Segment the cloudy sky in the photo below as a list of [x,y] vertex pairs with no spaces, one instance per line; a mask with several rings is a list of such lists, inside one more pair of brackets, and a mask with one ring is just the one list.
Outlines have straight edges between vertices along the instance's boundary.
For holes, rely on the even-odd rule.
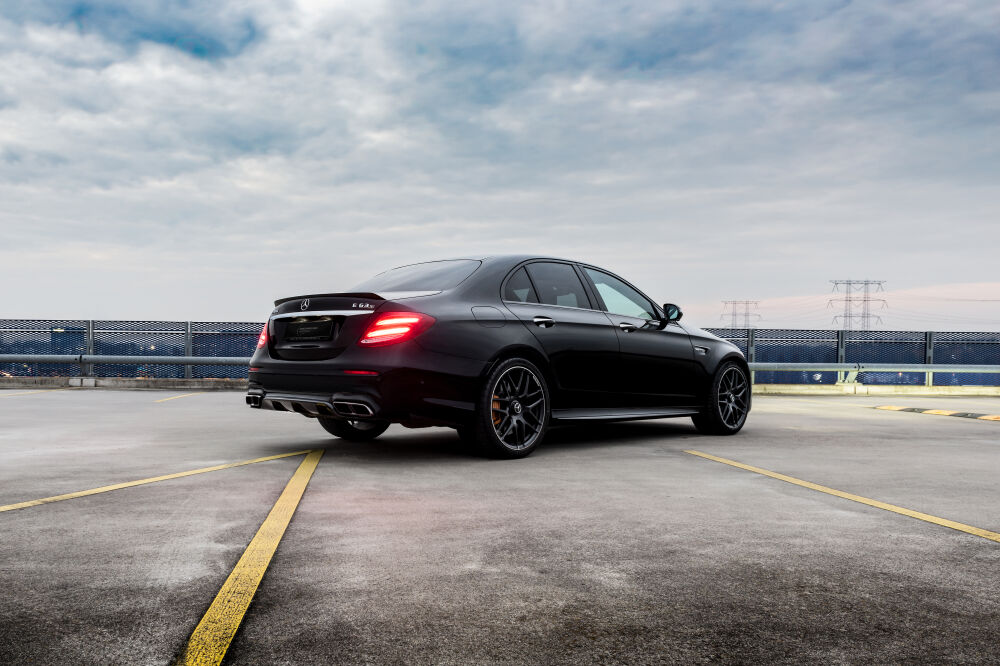
[[124,0],[90,2],[14,0],[0,3],[0,317],[59,317],[261,320],[276,296],[344,289],[392,265],[449,256],[529,252],[579,258],[617,270],[660,300],[681,303],[693,323],[717,326],[725,299],[759,299],[760,326],[828,327],[836,310],[827,307],[832,279],[885,279],[889,309],[879,312],[886,328],[1000,330],[1000,6],[994,0],[890,2],[671,0],[633,4],[597,1],[515,3]]

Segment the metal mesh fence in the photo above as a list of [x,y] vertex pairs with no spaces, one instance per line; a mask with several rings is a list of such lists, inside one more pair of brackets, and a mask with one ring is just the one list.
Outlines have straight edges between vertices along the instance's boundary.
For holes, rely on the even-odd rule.
[[[166,356],[184,356],[187,324],[183,322],[139,321],[94,321],[94,334],[93,353],[101,355]],[[93,374],[97,377],[184,378],[184,365],[153,365],[98,364],[93,366]]]
[[[245,322],[192,322],[192,356],[221,357],[250,357],[254,352],[263,323]],[[192,376],[200,378],[221,378],[238,377],[242,378],[247,376],[247,368],[235,366],[201,365],[192,367]]]
[[[844,344],[845,348],[844,361],[850,363],[923,364],[926,357],[926,334],[922,332],[874,331],[846,331],[844,335]],[[875,384],[920,385],[925,383],[925,373],[887,372],[867,372],[858,374],[858,381],[867,384]]]
[[[1000,364],[1000,334],[976,332],[941,332],[934,334],[933,347],[934,362],[944,364]],[[940,386],[963,385],[984,385],[995,386],[1000,385],[1000,376],[968,373],[933,373],[933,383]]]
[[[754,331],[753,360],[757,362],[822,363],[835,363],[838,359],[837,332],[828,330],[759,329]],[[833,384],[837,381],[837,372],[791,371],[757,371],[754,378],[755,383]],[[730,339],[727,333],[732,329],[710,329],[709,331],[726,339]],[[749,336],[749,331],[738,331],[743,335],[732,342],[739,344],[738,339],[745,343]],[[747,349],[741,348],[748,356]]]
[[[251,357],[263,322],[198,322],[98,320],[48,320],[0,319],[0,354],[49,354],[72,355],[89,354],[146,356]],[[750,361],[809,363],[883,363],[979,365],[1000,365],[1000,332],[849,331],[777,329],[708,329],[712,333],[735,343]],[[98,377],[241,378],[248,374],[245,366],[195,365],[125,364],[100,364],[84,370]],[[82,368],[76,364],[30,363],[0,363],[0,376],[79,376]],[[755,383],[832,384],[838,380],[838,373],[810,371],[756,371]],[[919,372],[861,372],[857,380],[867,384],[924,384],[927,375]],[[1000,374],[958,373],[933,373],[934,385],[1000,385]]]
[[[748,357],[758,362],[910,364],[1000,365],[1000,332],[851,331],[822,330],[758,329],[752,333],[753,343],[749,352],[746,347],[752,332],[738,329],[708,329],[714,334],[734,342]],[[757,371],[755,375],[755,383],[831,384],[836,382],[838,373],[809,371],[783,372]],[[1000,376],[993,373],[932,373],[933,385],[1000,386]],[[917,385],[926,383],[926,373],[916,372],[860,372],[857,380],[866,384],[902,384]]]
[[[162,356],[251,357],[263,322],[197,322],[98,320],[0,320],[0,354],[40,354]],[[90,371],[95,377],[153,378],[242,378],[247,376],[247,368],[241,366],[195,365],[186,371],[184,365],[142,364],[95,364]],[[76,364],[23,363],[0,363],[0,376],[79,376],[82,368]]]
[[[0,320],[0,353],[9,354],[83,354],[87,352],[87,330],[88,322],[83,320]],[[80,366],[73,364],[44,364],[0,363],[0,376],[78,376],[81,371]]]

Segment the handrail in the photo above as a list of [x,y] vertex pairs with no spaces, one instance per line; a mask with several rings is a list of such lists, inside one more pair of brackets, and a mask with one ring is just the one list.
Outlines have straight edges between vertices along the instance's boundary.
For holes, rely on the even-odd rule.
[[220,365],[245,366],[249,364],[250,357],[206,357],[184,356],[137,356],[115,355],[46,355],[0,354],[0,363],[40,363],[63,364],[117,364],[140,365],[147,364],[170,365]]

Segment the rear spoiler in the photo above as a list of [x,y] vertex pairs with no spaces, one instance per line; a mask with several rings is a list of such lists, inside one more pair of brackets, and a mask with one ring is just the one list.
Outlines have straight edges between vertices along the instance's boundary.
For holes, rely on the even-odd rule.
[[296,300],[330,297],[339,297],[360,298],[383,301],[390,300],[395,300],[425,296],[435,295],[441,293],[439,289],[438,291],[401,291],[385,292],[381,295],[369,292],[346,292],[319,294],[302,295],[276,300],[274,303],[276,307],[284,303]]
[[303,299],[308,299],[328,297],[344,297],[361,298],[377,300],[385,300],[381,295],[368,292],[342,292],[338,293],[313,294],[296,296],[276,300],[274,304],[276,307],[286,302]]

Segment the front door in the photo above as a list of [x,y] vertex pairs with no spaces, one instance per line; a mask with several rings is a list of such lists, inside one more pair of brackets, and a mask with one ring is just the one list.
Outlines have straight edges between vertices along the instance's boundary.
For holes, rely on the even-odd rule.
[[583,271],[592,284],[619,339],[621,361],[618,367],[620,375],[618,383],[634,396],[636,403],[652,406],[665,405],[692,405],[695,401],[697,369],[689,336],[677,323],[671,323],[662,328],[659,314],[652,302],[637,290],[615,276],[586,266]]

